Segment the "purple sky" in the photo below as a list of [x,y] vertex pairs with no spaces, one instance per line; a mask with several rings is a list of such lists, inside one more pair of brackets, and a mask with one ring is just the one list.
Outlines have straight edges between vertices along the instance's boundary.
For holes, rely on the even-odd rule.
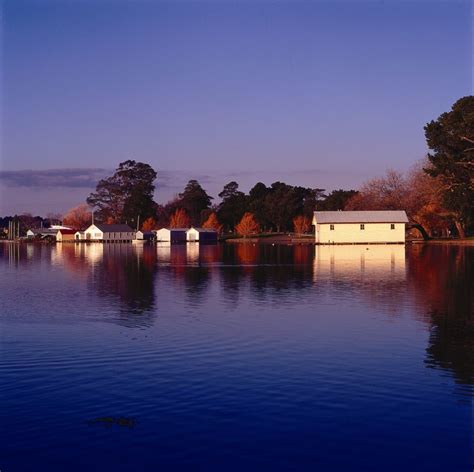
[[448,109],[456,99],[472,93],[471,1],[405,1],[395,0],[359,2],[249,1],[170,1],[4,0],[2,4],[2,143],[0,168],[0,213],[62,211],[83,201],[99,178],[112,172],[119,162],[131,158],[151,164],[159,172],[157,198],[162,203],[181,190],[188,179],[196,177],[214,198],[229,180],[237,180],[245,192],[259,180],[269,184],[274,181],[328,189],[357,187],[363,180],[383,173],[388,167],[405,171],[427,152],[422,126]]

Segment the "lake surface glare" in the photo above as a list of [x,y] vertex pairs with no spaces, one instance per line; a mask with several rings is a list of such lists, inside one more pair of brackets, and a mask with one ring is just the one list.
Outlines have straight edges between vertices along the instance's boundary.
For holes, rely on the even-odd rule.
[[337,246],[246,244],[193,245],[136,246],[124,244],[0,245],[0,468],[2,472],[35,471],[328,471],[431,471],[456,472],[473,471],[474,325],[474,247],[453,245]]

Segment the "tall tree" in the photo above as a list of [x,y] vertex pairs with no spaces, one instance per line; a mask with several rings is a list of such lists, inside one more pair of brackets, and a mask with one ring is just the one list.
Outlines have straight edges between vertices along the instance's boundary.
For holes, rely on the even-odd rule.
[[302,212],[302,203],[301,196],[296,188],[282,182],[274,182],[271,186],[269,192],[265,198],[264,204],[266,212],[272,226],[278,232],[286,230],[291,230],[292,226],[292,218],[296,215]]
[[247,211],[252,213],[262,229],[263,228],[264,232],[271,224],[267,215],[265,207],[265,199],[271,190],[271,189],[261,182],[259,182],[249,191],[247,207]]
[[96,209],[95,215],[99,221],[104,221],[126,222],[133,226],[136,224],[139,215],[143,220],[149,217],[154,217],[156,213],[156,204],[153,199],[155,187],[154,183],[157,174],[149,164],[128,160],[121,163],[112,177],[99,181],[95,190],[87,199],[87,203]]
[[178,206],[186,210],[192,225],[197,226],[201,225],[201,213],[210,208],[212,197],[207,194],[197,180],[190,180],[187,184],[182,194],[179,194],[179,199]]
[[433,151],[427,155],[430,163],[424,170],[431,176],[441,178],[445,188],[443,195],[444,205],[456,214],[456,226],[461,237],[465,237],[465,226],[474,224],[474,96],[465,96],[453,104],[451,111],[441,114],[437,119],[430,122],[424,128],[428,147]]
[[219,219],[227,230],[233,230],[242,217],[246,210],[246,197],[244,193],[238,190],[239,186],[237,182],[233,181],[225,185],[222,191],[218,195],[222,200],[218,208],[218,215]]

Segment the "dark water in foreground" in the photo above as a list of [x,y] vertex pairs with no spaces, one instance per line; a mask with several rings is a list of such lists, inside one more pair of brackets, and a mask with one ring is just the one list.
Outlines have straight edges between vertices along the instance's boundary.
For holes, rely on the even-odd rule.
[[0,471],[167,471],[180,470],[221,471],[472,471],[472,406],[474,378],[474,247],[446,246],[419,246],[406,248],[398,246],[333,247],[250,245],[149,247],[136,248],[128,245],[1,246],[0,251]]

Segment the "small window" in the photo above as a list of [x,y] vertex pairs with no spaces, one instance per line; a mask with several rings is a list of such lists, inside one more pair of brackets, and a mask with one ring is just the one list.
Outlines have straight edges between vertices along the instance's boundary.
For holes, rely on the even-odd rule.
[[334,226],[332,223],[330,226],[330,230],[334,230]]
[[360,224],[360,230],[365,230],[365,224]]
[[391,230],[394,230],[395,228],[395,224],[391,224],[390,227]]

